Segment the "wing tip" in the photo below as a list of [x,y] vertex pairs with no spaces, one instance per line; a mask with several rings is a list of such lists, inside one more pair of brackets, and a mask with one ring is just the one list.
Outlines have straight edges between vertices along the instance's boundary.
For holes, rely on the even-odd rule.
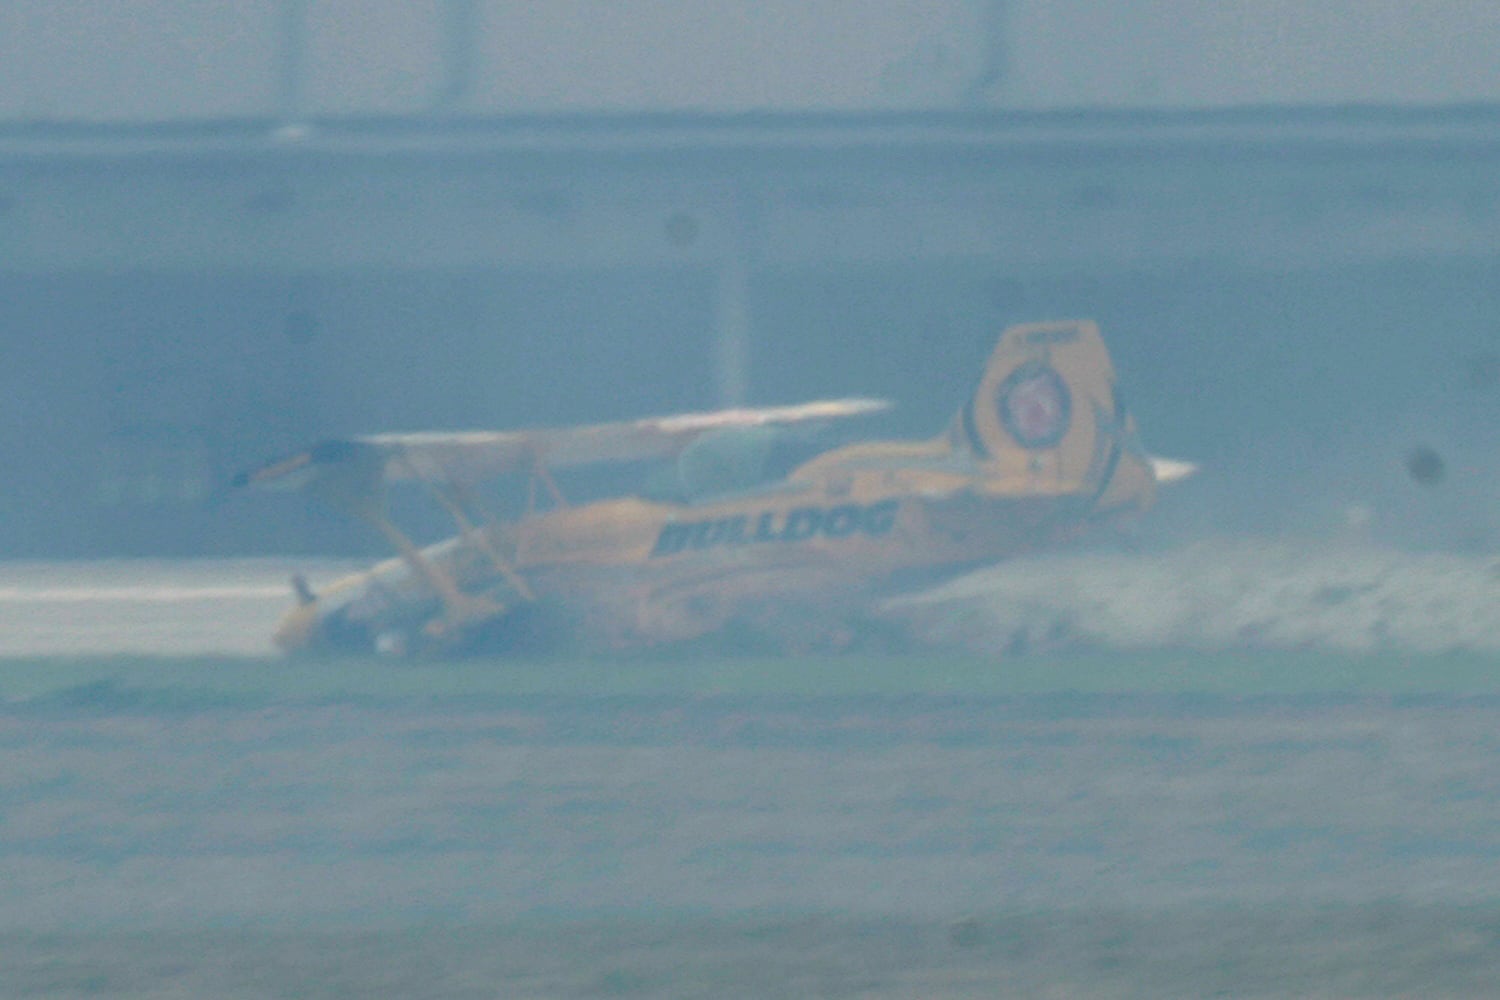
[[230,481],[233,488],[263,487],[269,489],[298,488],[320,467],[340,464],[358,458],[366,446],[357,439],[329,439],[285,456],[272,460],[254,468],[237,473]]

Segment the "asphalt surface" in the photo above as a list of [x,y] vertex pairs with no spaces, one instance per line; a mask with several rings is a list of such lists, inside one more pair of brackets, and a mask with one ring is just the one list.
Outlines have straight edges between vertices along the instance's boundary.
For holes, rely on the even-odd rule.
[[[1495,767],[1499,706],[1491,699],[1274,699],[1053,696],[1002,699],[534,698],[478,704],[235,704],[152,699],[102,686],[12,706],[0,715],[0,933],[13,974],[0,995],[62,995],[59,969],[151,979],[134,954],[213,927],[200,949],[224,967],[218,989],[249,989],[231,973],[254,950],[281,956],[305,935],[328,935],[371,975],[389,956],[356,945],[374,933],[452,928],[472,946],[451,961],[492,970],[493,951],[477,942],[540,935],[552,944],[510,966],[545,994],[577,981],[546,971],[565,953],[650,957],[648,983],[671,985],[672,949],[698,939],[725,963],[707,982],[731,987],[738,963],[790,948],[809,975],[837,986],[848,948],[883,967],[868,995],[900,995],[913,968],[930,984],[1011,971],[1110,993],[1112,978],[1079,974],[1064,944],[1109,955],[1137,981],[1165,957],[1173,926],[1203,936],[1191,914],[1210,911],[1229,937],[1202,939],[1234,968],[1248,956],[1284,953],[1316,969],[1343,953],[1339,976],[1370,976],[1389,948],[1455,956],[1456,990],[1500,959],[1500,784]],[[903,932],[919,943],[909,966],[889,966],[876,938]],[[195,958],[157,967],[153,988],[206,974]],[[797,935],[808,925],[839,944],[821,961]],[[1303,955],[1309,932],[1329,938],[1319,955]],[[304,960],[280,974],[294,986],[309,970]]]
[[[192,682],[163,658],[161,684],[65,683],[0,705],[0,996],[1206,996],[1488,996],[1500,967],[1500,699],[1490,695],[911,694],[607,694],[414,693],[411,688],[238,693]],[[208,629],[236,635],[276,599],[268,587]],[[54,625],[104,594],[53,600]],[[84,581],[95,588],[144,585],[138,572]],[[159,661],[136,655],[131,677],[150,676]],[[35,578],[20,603],[45,611]],[[115,658],[90,661],[105,676]]]

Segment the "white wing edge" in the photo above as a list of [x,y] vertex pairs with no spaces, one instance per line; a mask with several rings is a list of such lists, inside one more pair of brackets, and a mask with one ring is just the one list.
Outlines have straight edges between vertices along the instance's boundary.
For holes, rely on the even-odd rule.
[[545,464],[572,465],[615,459],[632,460],[673,453],[698,435],[714,430],[855,417],[886,410],[892,405],[889,400],[853,397],[771,407],[725,409],[570,427],[499,431],[427,431],[380,433],[327,441],[236,476],[235,484],[287,489],[301,488],[326,475],[329,468],[380,455],[382,477],[389,481],[467,471],[482,476],[504,472],[538,460]]
[[1188,461],[1155,456],[1151,456],[1149,460],[1154,475],[1157,482],[1163,484],[1177,482],[1186,479],[1195,473],[1199,467],[1196,463]]

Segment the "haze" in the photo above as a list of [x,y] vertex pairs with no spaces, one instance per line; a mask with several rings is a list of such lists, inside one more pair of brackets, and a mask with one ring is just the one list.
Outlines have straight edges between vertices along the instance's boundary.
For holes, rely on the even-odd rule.
[[[371,552],[375,545],[330,516],[283,497],[218,500],[235,470],[331,433],[569,423],[742,402],[777,403],[848,393],[891,396],[901,406],[883,430],[926,434],[945,422],[1004,323],[1081,315],[1101,320],[1151,449],[1206,466],[1169,523],[1187,532],[1330,532],[1360,509],[1391,542],[1438,547],[1490,545],[1488,460],[1496,407],[1495,254],[1500,208],[1494,164],[1500,15],[1483,3],[1367,3],[984,2],[509,4],[480,2],[36,3],[0,12],[0,314],[7,351],[0,379],[7,486],[0,498],[0,553],[11,557]],[[1419,443],[1441,449],[1453,470],[1441,490],[1413,490],[1400,462]]]

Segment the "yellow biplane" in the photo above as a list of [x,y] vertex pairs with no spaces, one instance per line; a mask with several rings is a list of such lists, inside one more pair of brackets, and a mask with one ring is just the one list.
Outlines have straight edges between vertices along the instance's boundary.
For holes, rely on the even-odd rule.
[[[240,475],[237,485],[300,489],[373,525],[399,555],[314,594],[303,580],[294,581],[298,602],[274,637],[284,650],[444,652],[562,639],[598,649],[695,639],[736,623],[804,647],[845,640],[848,616],[883,595],[998,559],[1063,543],[1096,526],[1128,520],[1151,505],[1157,484],[1188,475],[1191,465],[1147,456],[1115,389],[1113,368],[1095,323],[1072,321],[1017,326],[1004,331],[972,395],[941,434],[922,441],[873,441],[812,450],[808,428],[885,409],[880,400],[840,399],[782,407],[726,410],[560,429],[384,434],[326,442]],[[412,542],[385,513],[385,485],[396,481],[419,481],[453,518],[458,534],[425,549]],[[554,474],[571,467],[602,462],[653,463],[668,473],[632,495],[569,503]],[[481,486],[506,475],[523,477],[520,515],[506,520],[486,514]]]

